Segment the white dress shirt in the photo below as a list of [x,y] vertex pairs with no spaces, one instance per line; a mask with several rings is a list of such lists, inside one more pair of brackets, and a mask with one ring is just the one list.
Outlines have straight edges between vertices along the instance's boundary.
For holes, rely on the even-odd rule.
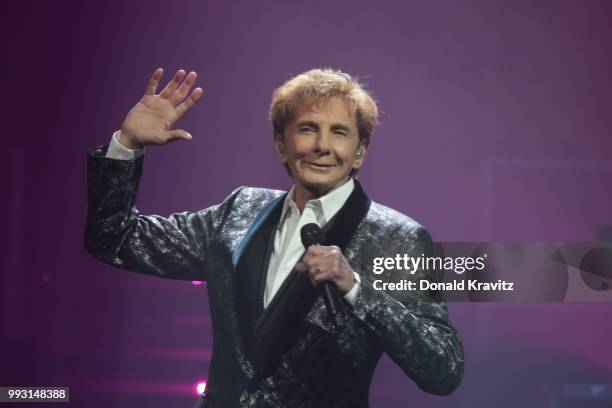
[[[264,306],[268,305],[284,281],[304,254],[305,250],[301,240],[301,228],[308,223],[315,223],[323,228],[326,224],[342,207],[354,189],[354,180],[350,178],[345,184],[320,198],[307,201],[301,214],[293,199],[295,187],[291,188],[285,199],[278,228],[276,232],[273,249],[268,268],[264,300]],[[359,290],[359,275],[355,273],[356,283],[345,296],[345,300],[354,306]]]
[[[267,306],[303,255],[305,251],[301,241],[300,231],[303,225],[313,222],[323,228],[330,219],[337,213],[347,200],[354,188],[354,180],[350,177],[347,183],[318,199],[308,200],[301,214],[293,199],[295,187],[291,188],[284,201],[280,221],[275,236],[273,249],[268,267],[264,297],[264,306]],[[130,160],[142,156],[146,149],[130,149],[124,146],[118,141],[119,131],[113,134],[105,157],[121,160]],[[344,297],[349,304],[354,305],[360,290],[360,276],[354,272],[356,281],[352,289]]]

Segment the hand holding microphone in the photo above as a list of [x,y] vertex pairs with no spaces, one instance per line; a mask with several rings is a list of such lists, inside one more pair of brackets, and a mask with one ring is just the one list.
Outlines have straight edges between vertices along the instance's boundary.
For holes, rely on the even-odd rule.
[[352,269],[337,246],[322,246],[323,238],[321,230],[317,224],[312,223],[304,226],[301,231],[302,242],[306,250],[303,258],[294,269],[306,273],[314,286],[321,285],[322,294],[330,317],[336,326],[340,327],[344,325],[344,308],[341,297],[350,291],[356,283],[355,275]]

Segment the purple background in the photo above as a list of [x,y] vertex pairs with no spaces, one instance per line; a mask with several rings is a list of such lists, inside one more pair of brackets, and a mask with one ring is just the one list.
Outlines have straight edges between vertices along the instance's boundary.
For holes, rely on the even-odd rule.
[[[290,182],[274,154],[266,116],[272,90],[290,76],[314,67],[335,67],[363,77],[380,102],[382,124],[375,133],[360,180],[373,199],[408,214],[427,226],[438,241],[598,241],[597,227],[612,224],[612,157],[611,2],[581,1],[252,2],[152,1],[143,2],[113,1],[14,2],[2,12],[4,114],[1,164],[4,226],[0,288],[0,385],[71,385],[73,407],[191,407],[196,399],[192,385],[207,374],[211,343],[205,286],[137,275],[103,265],[83,251],[82,236],[86,206],[85,149],[106,142],[144,90],[148,76],[159,65],[172,72],[179,68],[196,70],[205,93],[199,104],[178,123],[193,134],[194,140],[148,149],[138,202],[140,211],[163,214],[213,205],[240,184],[288,189]],[[612,384],[610,304],[450,304],[451,317],[465,339],[466,369],[463,385],[449,398],[425,395],[386,358],[380,363],[371,387],[372,407],[548,407],[565,384]]]

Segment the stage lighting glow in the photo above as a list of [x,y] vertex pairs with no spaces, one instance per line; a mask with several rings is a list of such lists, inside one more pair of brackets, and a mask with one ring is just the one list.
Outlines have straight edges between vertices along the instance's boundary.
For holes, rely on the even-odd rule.
[[201,381],[196,384],[196,392],[199,396],[200,395],[205,392],[206,386],[206,381]]
[[192,281],[192,284],[195,285],[200,285],[204,282],[200,281]]

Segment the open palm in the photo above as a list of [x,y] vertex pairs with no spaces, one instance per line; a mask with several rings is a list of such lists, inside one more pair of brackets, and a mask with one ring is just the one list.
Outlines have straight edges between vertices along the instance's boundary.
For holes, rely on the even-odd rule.
[[157,145],[164,144],[172,140],[181,139],[191,140],[191,135],[183,129],[172,129],[175,122],[188,110],[193,106],[203,93],[202,88],[191,89],[197,78],[197,74],[193,71],[188,74],[183,70],[178,70],[172,79],[158,95],[156,93],[159,82],[163,74],[163,68],[158,68],[153,74],[147,86],[146,92],[140,101],[130,110],[121,127],[120,141],[124,146],[134,149],[141,148],[147,145]]

